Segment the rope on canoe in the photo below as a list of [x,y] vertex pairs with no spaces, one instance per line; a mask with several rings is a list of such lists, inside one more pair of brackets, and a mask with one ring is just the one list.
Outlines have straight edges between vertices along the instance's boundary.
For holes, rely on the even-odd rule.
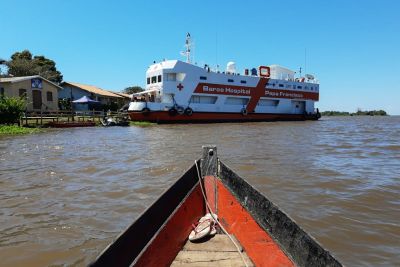
[[213,212],[207,200],[204,189],[202,183],[198,166],[197,161],[195,161],[199,182],[204,200],[211,216],[215,222],[219,225],[222,230],[229,238],[236,248],[242,260],[246,267],[249,267],[243,255],[239,246],[234,240],[231,236],[222,225],[214,216]]

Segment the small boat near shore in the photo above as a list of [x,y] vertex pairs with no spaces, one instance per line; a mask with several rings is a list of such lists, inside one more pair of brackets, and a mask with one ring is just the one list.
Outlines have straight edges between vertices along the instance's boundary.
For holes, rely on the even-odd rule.
[[[131,225],[116,238],[90,265],[94,267],[101,266],[336,266],[343,266],[337,259],[276,205],[227,166],[217,156],[217,147],[204,145],[202,158],[196,161],[192,167],[168,189]],[[200,233],[204,237],[192,242],[187,240]],[[209,219],[212,223],[203,222]]]
[[117,126],[129,126],[129,122],[127,118],[121,118],[105,117],[102,121],[101,119],[101,123],[104,127]]

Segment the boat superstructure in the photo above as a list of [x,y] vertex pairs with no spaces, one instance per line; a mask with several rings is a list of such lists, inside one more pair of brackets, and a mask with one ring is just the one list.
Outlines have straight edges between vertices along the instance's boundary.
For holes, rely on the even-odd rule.
[[225,71],[213,70],[208,65],[198,66],[190,62],[190,47],[187,39],[186,62],[178,60],[166,60],[150,65],[146,73],[146,84],[145,91],[133,95],[128,111],[132,120],[148,121],[161,123],[166,122],[201,122],[236,121],[303,120],[310,119],[317,120],[320,116],[319,112],[314,109],[314,103],[319,100],[319,84],[313,75],[307,74],[296,78],[294,71],[277,65],[261,66],[257,68],[245,69],[242,74],[238,73],[234,62],[229,62]]

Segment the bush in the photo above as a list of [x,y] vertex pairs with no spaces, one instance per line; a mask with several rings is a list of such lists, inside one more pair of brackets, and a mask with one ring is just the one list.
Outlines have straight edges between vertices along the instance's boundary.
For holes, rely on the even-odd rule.
[[20,118],[21,118],[22,114],[26,108],[26,104],[24,99],[22,98],[10,97],[5,97],[5,96],[0,98],[0,124],[11,124],[18,123]]

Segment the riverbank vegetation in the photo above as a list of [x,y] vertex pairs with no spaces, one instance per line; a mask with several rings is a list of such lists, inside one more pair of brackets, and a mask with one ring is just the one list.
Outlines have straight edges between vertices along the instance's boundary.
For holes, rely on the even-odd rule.
[[147,122],[143,121],[131,121],[130,124],[130,126],[135,126],[146,127],[156,125],[156,123]]
[[25,109],[26,105],[25,101],[23,98],[15,97],[10,97],[2,96],[4,97],[0,97],[0,124],[11,124],[18,123]]
[[353,113],[349,112],[337,111],[325,111],[321,112],[321,115],[324,116],[387,116],[388,114],[383,110],[379,110],[363,111],[360,109],[357,110],[357,111]]
[[37,133],[42,131],[41,129],[37,128],[32,128],[22,127],[15,125],[0,125],[0,135],[11,135],[28,134]]

